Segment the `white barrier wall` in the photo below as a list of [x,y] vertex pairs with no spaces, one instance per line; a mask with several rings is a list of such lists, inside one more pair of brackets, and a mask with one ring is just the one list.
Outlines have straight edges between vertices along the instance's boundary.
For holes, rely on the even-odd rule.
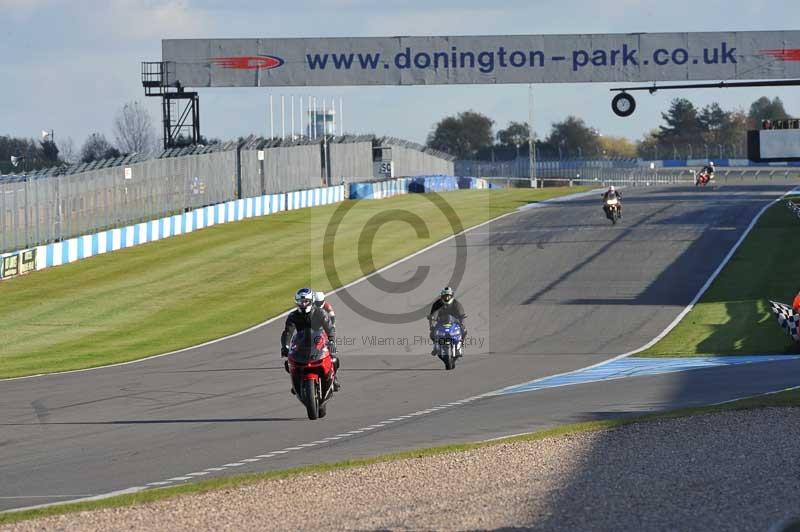
[[0,255],[0,279],[72,262],[97,255],[191,232],[215,225],[243,220],[247,218],[263,216],[279,212],[336,203],[344,200],[344,185],[259,196],[212,205],[180,214],[78,237],[25,250]]

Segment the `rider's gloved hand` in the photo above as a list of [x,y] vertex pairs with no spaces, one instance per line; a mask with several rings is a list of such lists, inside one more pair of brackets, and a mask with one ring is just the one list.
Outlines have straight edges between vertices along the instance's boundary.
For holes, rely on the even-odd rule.
[[289,351],[289,350],[288,346],[283,346],[281,349],[281,357],[288,357]]

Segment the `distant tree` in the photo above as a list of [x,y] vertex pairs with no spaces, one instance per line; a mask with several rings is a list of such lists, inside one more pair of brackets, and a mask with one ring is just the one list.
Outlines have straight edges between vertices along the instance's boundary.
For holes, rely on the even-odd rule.
[[599,135],[596,130],[587,126],[583,120],[574,116],[569,116],[562,122],[553,123],[551,131],[545,142],[550,145],[555,149],[561,148],[560,153],[565,157],[595,157],[603,153],[599,139]]
[[641,140],[636,143],[637,156],[643,159],[652,160],[662,158],[665,154],[662,148],[659,148],[659,139],[658,137],[659,129],[655,128],[644,134]]
[[76,162],[76,156],[73,138],[69,137],[65,139],[60,141],[60,152],[61,160],[67,163],[71,164]]
[[780,98],[776,97],[771,100],[767,97],[763,96],[751,104],[748,115],[748,127],[752,129],[756,129],[760,127],[761,121],[767,119],[772,120],[789,118],[789,117]]
[[101,133],[92,133],[87,139],[81,149],[81,153],[80,158],[81,162],[87,163],[96,160],[115,157],[119,157],[121,153],[109,143]]
[[507,127],[507,128],[499,130],[496,137],[500,145],[511,147],[521,146],[528,143],[530,133],[530,129],[527,123],[522,123],[511,121]]
[[482,114],[472,111],[464,111],[455,116],[446,117],[436,124],[434,129],[427,138],[427,147],[443,151],[461,158],[472,158],[483,148],[492,145],[492,128],[494,121]]
[[615,136],[602,136],[598,138],[603,156],[609,158],[635,158],[637,155],[637,146],[627,138]]
[[60,162],[59,155],[59,150],[55,143],[55,142],[49,140],[45,141],[41,141],[40,144],[41,159],[46,162],[51,163],[56,163]]
[[703,128],[699,118],[697,109],[688,99],[682,98],[676,98],[671,103],[670,107],[667,112],[662,113],[662,117],[666,124],[659,127],[658,137],[662,142],[669,143],[677,143],[696,142],[701,135]]
[[123,153],[139,153],[151,151],[155,146],[155,132],[149,112],[140,102],[134,101],[125,104],[119,111],[114,119],[113,130],[117,148]]

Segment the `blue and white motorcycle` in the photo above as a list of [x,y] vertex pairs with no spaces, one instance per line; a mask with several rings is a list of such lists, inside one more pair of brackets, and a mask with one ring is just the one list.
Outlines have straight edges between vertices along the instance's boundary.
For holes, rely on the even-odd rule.
[[462,332],[461,324],[447,317],[437,322],[434,328],[434,339],[438,357],[444,362],[446,370],[451,370],[455,368],[456,359],[463,357]]

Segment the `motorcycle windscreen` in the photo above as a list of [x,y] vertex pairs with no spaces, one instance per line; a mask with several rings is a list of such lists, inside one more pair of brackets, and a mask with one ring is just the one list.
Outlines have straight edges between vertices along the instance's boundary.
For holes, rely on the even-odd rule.
[[318,360],[324,357],[326,345],[327,337],[323,329],[319,329],[315,330],[311,329],[305,329],[296,333],[293,338],[291,343],[292,349],[291,357],[300,362],[305,362]]

